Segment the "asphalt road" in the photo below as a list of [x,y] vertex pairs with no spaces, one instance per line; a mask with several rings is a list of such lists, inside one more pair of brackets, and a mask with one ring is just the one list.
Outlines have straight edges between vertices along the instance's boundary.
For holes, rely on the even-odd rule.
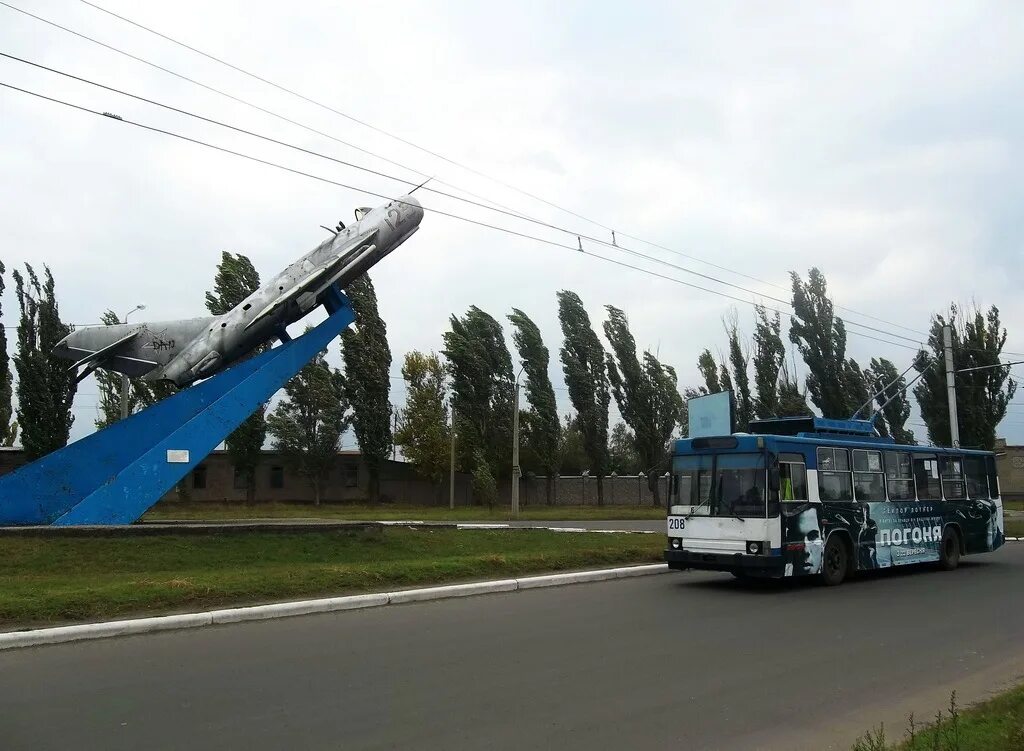
[[407,749],[750,749],[847,748],[854,735],[880,719],[893,729],[907,710],[927,717],[957,688],[962,699],[977,697],[996,684],[1024,672],[1024,599],[1019,596],[1024,568],[1024,542],[946,572],[918,571],[876,576],[829,590],[812,584],[744,587],[726,575],[686,573],[83,643],[0,653],[0,746],[4,749]]

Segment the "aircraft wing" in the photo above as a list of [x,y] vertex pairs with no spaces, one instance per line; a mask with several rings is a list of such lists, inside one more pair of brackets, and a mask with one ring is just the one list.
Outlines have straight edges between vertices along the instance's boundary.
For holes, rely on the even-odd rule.
[[[262,308],[246,325],[247,329],[265,317],[273,314],[289,302],[311,294],[314,298],[321,293],[355,260],[373,252],[376,246],[369,242],[373,234],[359,239],[358,245],[350,246],[310,272]],[[314,306],[309,304],[309,308]]]
[[79,369],[79,381],[97,368],[119,372],[136,378],[170,362],[197,336],[211,326],[216,317],[205,317],[192,319],[79,328],[63,339],[52,352],[55,356],[75,361],[70,369]]

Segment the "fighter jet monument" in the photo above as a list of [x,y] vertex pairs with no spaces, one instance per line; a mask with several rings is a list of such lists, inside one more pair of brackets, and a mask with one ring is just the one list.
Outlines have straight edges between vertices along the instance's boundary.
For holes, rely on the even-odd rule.
[[[171,381],[185,388],[149,407],[0,477],[0,525],[44,525],[63,526],[131,524],[186,476],[240,424],[356,319],[343,288],[403,243],[420,225],[424,211],[415,198],[407,194],[375,209],[357,209],[355,224],[339,230],[224,315],[184,320],[81,328],[60,342],[54,354],[72,361],[80,380],[99,367],[147,379]],[[285,328],[321,305],[329,312],[327,319],[292,340]],[[282,343],[250,356],[257,348],[276,339]]]
[[171,381],[181,388],[213,375],[273,339],[289,341],[286,328],[322,304],[331,312],[333,289],[342,289],[402,244],[418,230],[424,211],[415,197],[407,194],[375,209],[356,209],[356,221],[292,263],[225,315],[169,321],[87,327],[76,330],[59,342],[52,354],[73,361],[80,381],[98,367],[145,379]]

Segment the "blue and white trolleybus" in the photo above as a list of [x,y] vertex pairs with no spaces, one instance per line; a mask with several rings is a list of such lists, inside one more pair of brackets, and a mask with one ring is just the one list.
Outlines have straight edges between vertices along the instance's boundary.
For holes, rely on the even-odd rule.
[[837,585],[857,571],[928,562],[947,570],[955,568],[962,556],[993,551],[1004,541],[1003,516],[994,456],[991,452],[896,444],[891,438],[878,437],[870,421],[801,417],[753,421],[747,433],[676,440],[671,461],[673,476],[665,555],[669,568],[727,571],[739,577],[819,576],[828,585]]

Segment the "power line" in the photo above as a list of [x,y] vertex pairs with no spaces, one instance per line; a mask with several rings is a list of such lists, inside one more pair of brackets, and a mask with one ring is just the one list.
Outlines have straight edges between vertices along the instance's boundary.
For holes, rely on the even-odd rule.
[[[0,52],[1,57],[25,64],[181,114],[301,152],[409,185],[415,184],[398,177],[314,151],[287,142],[179,108],[12,55]],[[792,305],[789,301],[753,290],[634,250],[629,248],[587,235],[578,235],[572,230],[493,207],[442,191],[424,186],[424,190],[518,219],[530,222],[577,238],[582,250],[581,237],[611,249],[653,262],[787,306]],[[853,321],[846,321],[848,325],[916,343],[915,339]]]
[[[94,4],[86,2],[90,6],[110,15],[244,74],[385,135],[482,177],[526,196],[613,232],[613,228],[496,179],[442,155],[427,149],[345,113],[250,72],[139,23]],[[34,19],[174,76],[306,130],[338,142],[362,152],[425,177],[426,173],[357,146],[282,115],[193,79],[59,24],[36,15],[0,0],[0,4]],[[745,278],[780,289],[788,289],[782,286],[649,241],[620,232],[620,235]],[[438,180],[439,183],[500,207],[520,218],[543,223],[513,209],[454,185]],[[835,305],[836,309],[845,310],[856,315],[922,335],[923,332],[843,306]],[[846,320],[848,324],[912,341],[917,340]],[[684,272],[715,279],[688,269],[656,260]],[[593,239],[610,247],[620,247],[614,242],[610,242]],[[761,293],[751,292],[773,300],[779,299]]]
[[[416,186],[414,182],[312,150],[205,116],[116,88],[9,54],[0,52],[0,57],[19,62],[140,101],[291,149],[411,186]],[[707,275],[703,274],[604,240],[513,212],[504,210],[429,187],[423,185],[422,190],[427,191],[517,219],[530,222],[547,228],[613,248],[696,276],[786,305],[791,304],[786,300],[768,295]],[[912,341],[916,340],[894,334],[889,334]],[[870,330],[880,331],[870,327],[864,327]],[[851,325],[861,325],[851,321]]]
[[[575,211],[485,173],[457,160],[425,147],[357,117],[315,99],[180,40],[87,0],[80,0],[83,4],[195,53],[244,75],[371,130],[466,171],[560,211],[619,235],[711,266],[788,292],[787,287],[718,265],[702,259],[618,230]],[[907,330],[920,335],[924,333],[890,321],[836,305],[836,307],[876,321]]]
[[[386,195],[317,175],[177,133],[88,108],[5,83],[0,81],[2,87],[97,116],[152,132],[161,134],[311,179],[376,197],[401,202]],[[687,282],[590,251],[584,251],[585,255],[695,289],[753,306],[757,303],[727,293]],[[536,242],[577,252],[580,248],[437,209],[428,209],[433,213]],[[848,333],[917,352],[917,348],[854,331]],[[788,317],[795,317],[792,313],[768,307],[772,311]],[[879,331],[884,334],[899,337],[889,332]]]

